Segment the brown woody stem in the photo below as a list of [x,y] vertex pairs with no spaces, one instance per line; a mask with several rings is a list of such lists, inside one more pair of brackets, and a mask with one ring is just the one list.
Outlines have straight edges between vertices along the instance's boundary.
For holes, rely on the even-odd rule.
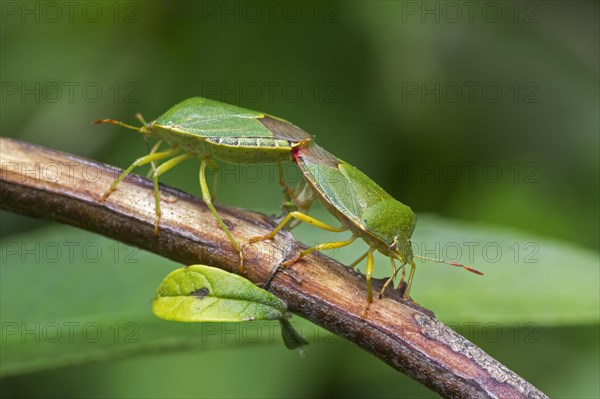
[[[147,250],[187,265],[200,263],[215,266],[231,272],[238,272],[238,254],[201,199],[170,188],[161,187],[162,213],[159,237],[153,235],[154,211],[152,182],[134,175],[126,178],[103,204],[97,202],[119,172],[115,168],[75,156],[28,143],[2,137],[0,141],[0,207],[18,213],[57,221],[98,233]],[[365,279],[332,259],[319,254],[310,254],[288,268],[285,273],[276,273],[268,289],[287,303],[291,311],[353,342],[399,371],[418,381],[444,397],[461,398],[547,398],[543,393],[470,342],[440,322],[428,311],[403,301],[395,290],[388,290],[384,299],[374,300],[365,317],[361,317],[367,294]],[[260,285],[280,263],[305,247],[296,243],[290,233],[284,231],[273,240],[244,245],[246,277]],[[249,237],[269,234],[273,227],[273,220],[259,213],[218,205],[218,211],[239,243],[247,243]],[[381,287],[382,281],[377,281],[375,285]]]

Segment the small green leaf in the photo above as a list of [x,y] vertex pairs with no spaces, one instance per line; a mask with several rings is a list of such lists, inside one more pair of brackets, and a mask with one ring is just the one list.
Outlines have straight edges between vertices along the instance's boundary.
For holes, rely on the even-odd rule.
[[237,322],[255,320],[276,320],[282,318],[287,306],[283,301],[244,278],[217,268],[201,265],[194,265],[173,271],[165,278],[159,287],[152,304],[152,312],[161,319],[188,322]]

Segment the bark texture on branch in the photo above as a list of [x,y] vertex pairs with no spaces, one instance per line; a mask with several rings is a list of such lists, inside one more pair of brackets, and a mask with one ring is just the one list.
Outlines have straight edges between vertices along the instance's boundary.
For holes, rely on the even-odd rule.
[[[104,235],[158,254],[186,265],[200,263],[215,266],[231,272],[238,272],[238,255],[200,198],[166,187],[161,188],[162,217],[159,238],[153,236],[154,204],[151,181],[133,175],[121,183],[104,204],[97,201],[118,173],[115,168],[68,154],[7,138],[0,138],[0,207],[15,212],[65,223]],[[288,303],[291,311],[353,342],[398,370],[423,384],[444,397],[461,398],[547,398],[544,394],[469,341],[441,323],[428,312],[401,300],[391,289],[386,299],[374,300],[365,318],[361,317],[367,293],[364,277],[350,271],[338,262],[319,254],[311,254],[275,276],[268,287],[270,291]],[[280,263],[304,246],[295,242],[290,233],[277,234],[276,240],[244,246],[246,277],[260,285]],[[224,206],[216,207],[238,242],[244,243],[252,236],[267,234],[273,227],[273,221],[262,214]]]

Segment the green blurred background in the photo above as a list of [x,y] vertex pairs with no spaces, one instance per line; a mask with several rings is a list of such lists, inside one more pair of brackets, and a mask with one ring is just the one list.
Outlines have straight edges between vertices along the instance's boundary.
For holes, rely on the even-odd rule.
[[[597,310],[599,229],[599,2],[420,2],[368,1],[330,2],[153,1],[141,2],[6,2],[2,3],[1,47],[2,134],[124,167],[148,149],[142,139],[130,131],[110,126],[92,126],[89,121],[109,117],[135,124],[136,111],[151,120],[184,98],[200,95],[283,117],[315,135],[322,146],[358,167],[418,214],[430,214],[522,232],[586,255],[591,291],[588,296],[570,282],[571,256],[556,269],[548,269],[524,286],[542,285],[543,278],[555,278],[564,286],[557,295],[582,296]],[[99,244],[107,254],[94,263],[80,259],[61,266],[20,256],[2,256],[2,322],[12,323],[16,314],[31,322],[81,320],[101,313],[105,329],[112,324],[110,309],[120,308],[140,330],[140,337],[159,336],[152,345],[123,345],[121,337],[79,357],[76,345],[46,345],[36,362],[14,368],[0,381],[2,397],[330,397],[333,393],[350,397],[432,397],[432,393],[352,345],[296,318],[305,335],[318,335],[302,358],[262,335],[256,342],[238,331],[225,340],[222,330],[205,340],[199,326],[157,325],[136,318],[139,307],[149,314],[149,300],[161,277],[178,265],[147,254],[134,251],[136,264],[128,266],[126,256],[109,256],[120,245],[74,229],[2,212],[1,232],[4,244],[33,243],[43,246],[57,239]],[[468,338],[553,397],[598,397],[599,346],[598,316],[576,318],[561,323],[542,317],[486,318],[483,306],[476,321],[450,312],[443,321],[455,323]],[[281,194],[271,167],[255,169],[230,168],[219,180],[218,202],[276,214]],[[488,294],[475,279],[460,273],[452,282],[469,281],[425,305],[459,302],[466,309]],[[190,162],[163,176],[162,182],[198,195],[197,164]],[[35,358],[36,346],[29,342],[1,361]],[[137,297],[127,294],[136,278],[149,282]],[[415,281],[424,294],[436,273],[424,274]],[[503,337],[491,340],[485,327],[495,322]],[[314,239],[311,230],[299,227],[299,238]],[[63,350],[72,354],[67,360],[53,362]],[[498,298],[508,286],[496,286]],[[350,254],[341,252],[340,259],[350,261]],[[53,277],[57,267],[66,278]],[[116,329],[126,332],[129,327],[119,323]],[[435,230],[436,220],[423,224]],[[519,281],[521,275],[514,271],[510,278]],[[478,296],[462,295],[474,288]],[[40,290],[50,292],[50,304]],[[169,335],[189,338],[169,341]]]

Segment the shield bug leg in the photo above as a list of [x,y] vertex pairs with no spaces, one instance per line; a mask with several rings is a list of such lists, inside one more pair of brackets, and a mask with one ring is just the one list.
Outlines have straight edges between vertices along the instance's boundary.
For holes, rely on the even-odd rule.
[[[391,255],[390,260],[392,268],[392,276],[389,277],[384,284],[381,290],[379,296],[380,300],[383,296],[385,291],[388,285],[393,282],[393,280],[396,276],[399,270],[396,266],[394,259]],[[404,274],[404,265],[402,265],[401,268]]]
[[282,263],[282,266],[288,266],[296,262],[301,258],[315,251],[319,251],[331,249],[341,248],[349,245],[356,240],[357,236],[352,236],[350,239],[342,241],[330,242],[318,244],[303,251],[302,251],[293,258]]
[[[288,187],[286,191],[284,191],[284,201],[281,205],[283,212],[282,218],[294,211],[298,211],[304,214],[308,212],[313,202],[318,199],[314,195],[307,199],[302,200],[306,197],[306,191],[311,191],[309,186],[305,186],[299,194],[296,194],[297,191],[293,190]],[[295,219],[290,221],[286,228],[290,230],[294,228],[302,222],[301,220]]]
[[[150,149],[150,154],[154,153],[159,150],[158,149],[162,143],[162,139],[161,139]],[[135,117],[141,122],[143,126],[148,126],[148,124],[140,113],[136,113]],[[155,162],[151,162],[151,168],[146,177],[149,179],[156,168],[156,166]],[[148,141],[148,137],[144,135],[144,140],[148,146],[149,147]]]
[[325,230],[333,232],[342,232],[348,229],[344,226],[338,227],[331,226],[314,218],[302,213],[298,211],[293,211],[286,215],[284,219],[268,234],[263,236],[257,236],[249,238],[249,243],[254,243],[260,241],[273,239],[275,236],[290,220],[295,219]]
[[[155,144],[150,150],[149,155],[157,152],[159,148],[163,141],[159,139]],[[151,162],[151,167],[146,176],[146,178],[150,178],[154,172],[157,166],[156,165],[154,161]],[[147,137],[144,137],[144,142],[145,140],[148,145],[147,138]]]
[[133,171],[136,167],[144,165],[153,161],[157,161],[171,156],[175,154],[180,151],[179,148],[175,148],[165,151],[147,155],[143,157],[139,158],[133,163],[117,178],[113,182],[109,188],[102,196],[99,201],[101,203],[105,201],[111,193],[115,190],[117,185],[129,174]]
[[296,208],[300,210],[304,213],[307,213],[313,202],[318,199],[310,187],[305,180],[301,180],[297,185],[295,189],[288,188],[287,186],[284,194],[294,203]]
[[161,216],[160,202],[160,198],[158,182],[158,178],[160,175],[174,167],[180,163],[195,156],[195,155],[190,153],[186,153],[178,156],[167,161],[162,164],[155,169],[152,175],[154,186],[155,208],[155,212],[156,216],[154,226],[154,235],[158,237],[158,228]]
[[299,180],[295,188],[292,188],[287,185],[283,172],[282,163],[278,162],[279,185],[283,188],[284,198],[284,203],[289,203],[291,208],[300,209],[304,212],[306,212],[317,198],[310,188],[310,187],[304,179]]
[[[307,214],[312,204],[318,198],[304,179],[300,179],[294,188],[292,188],[287,185],[283,174],[282,163],[278,162],[279,183],[283,190],[283,200],[280,207],[284,213],[277,220],[277,222],[281,221],[286,215],[294,211],[299,211]],[[290,230],[294,228],[302,222],[296,219],[289,222],[286,228]]]
[[284,215],[282,215],[282,218],[290,212],[298,209],[295,203],[293,202],[292,197],[293,193],[293,189],[287,186],[283,172],[282,162],[278,162],[278,172],[279,184],[282,188],[284,197],[282,202],[280,206],[283,211]]
[[356,260],[351,264],[348,266],[350,269],[354,269],[359,263],[367,257],[368,253],[369,250],[367,250]]
[[367,252],[366,278],[367,286],[367,292],[368,294],[367,299],[367,303],[360,317],[365,317],[368,309],[373,300],[372,289],[371,279],[373,270],[374,262],[374,258],[373,254],[374,248],[370,248]]
[[416,265],[414,261],[410,263],[411,269],[407,282],[407,285],[403,295],[403,298],[408,299],[410,298],[410,291],[416,269]]
[[300,253],[300,257],[305,256],[315,251],[319,251],[333,249],[341,248],[351,244],[355,241],[357,237],[353,235],[350,239],[342,241],[331,242],[321,243],[309,248],[305,250]]
[[[333,232],[342,232],[347,230],[346,226],[337,227],[331,226],[314,218],[300,212],[295,211],[289,213],[277,226],[270,234],[262,236],[251,237],[248,243],[254,243],[260,241],[273,239],[278,232],[292,219],[307,223],[321,229]],[[282,266],[288,266],[296,262],[304,256],[316,250],[322,250],[340,248],[348,245],[355,241],[357,237],[353,235],[350,239],[343,241],[321,243],[302,251],[292,258],[282,263]]]
[[404,267],[405,265],[402,266],[402,271],[400,281],[398,284],[398,286],[402,286],[403,282],[404,283],[406,275],[406,268]]
[[212,202],[210,191],[209,191],[206,179],[206,168],[211,161],[208,157],[201,160],[201,163],[199,175],[199,179],[201,188],[202,198],[205,203],[217,221],[217,222],[221,228],[226,234],[233,246],[235,250],[239,253],[240,263],[240,273],[244,273],[244,259],[242,250],[239,244],[235,239],[225,224],[220,216],[217,212]]
[[280,160],[278,163],[278,173],[279,183],[284,189],[284,193],[286,192],[287,186],[284,175],[283,170],[282,162]]
[[219,170],[219,166],[216,162],[211,159],[207,160],[207,168],[208,168],[212,169],[215,173],[212,180],[212,188],[210,191],[211,195],[211,199],[213,202],[216,201],[217,196],[218,180],[217,176]]

